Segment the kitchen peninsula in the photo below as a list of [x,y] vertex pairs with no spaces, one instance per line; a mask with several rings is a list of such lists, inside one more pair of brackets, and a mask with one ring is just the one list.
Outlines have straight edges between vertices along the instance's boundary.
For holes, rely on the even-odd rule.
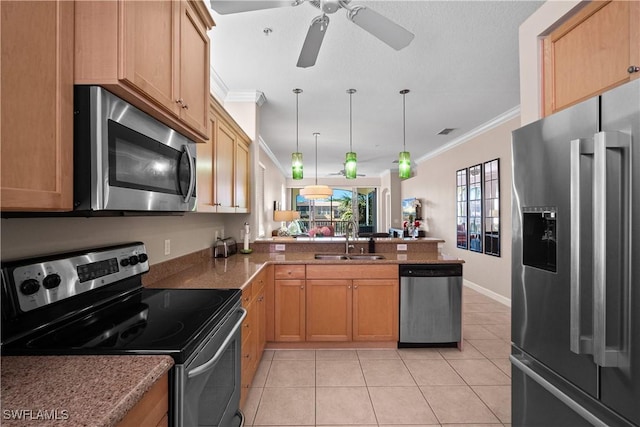
[[[242,406],[265,348],[344,347],[392,348],[397,346],[398,334],[399,264],[463,264],[463,260],[440,253],[437,248],[442,239],[409,239],[385,238],[376,240],[376,250],[375,257],[354,259],[317,259],[316,254],[342,255],[345,251],[345,239],[336,237],[309,239],[264,239],[252,243],[253,253],[245,255],[239,254],[224,258],[214,258],[210,249],[153,266],[143,280],[146,287],[195,289],[238,288],[242,290],[242,304],[248,313],[242,327]],[[349,252],[354,257],[368,249],[368,238],[352,239],[354,247]]]

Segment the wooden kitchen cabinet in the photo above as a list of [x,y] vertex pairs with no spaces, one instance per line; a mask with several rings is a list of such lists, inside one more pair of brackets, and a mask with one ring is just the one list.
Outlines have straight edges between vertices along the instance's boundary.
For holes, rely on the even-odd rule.
[[214,23],[203,2],[198,0],[144,1],[119,0],[76,2],[75,15],[75,83],[101,85],[166,124],[198,142],[204,142],[209,136],[208,128],[209,84],[209,40],[206,32]]
[[640,77],[640,2],[634,1],[614,0],[591,2],[544,39],[543,76],[544,116],[548,115],[636,78]]
[[168,378],[168,374],[164,374],[143,396],[136,404],[117,425],[117,427],[128,427],[151,426],[161,427],[162,426],[168,426],[168,405],[169,399]]
[[399,286],[397,278],[381,279],[353,280],[353,341],[398,341],[399,326]]
[[274,341],[279,342],[301,342],[305,341],[305,321],[306,317],[305,300],[306,296],[305,271],[305,265],[276,265],[274,271]]
[[353,302],[352,281],[345,279],[326,279],[321,280],[306,280],[306,341],[351,341],[352,335],[352,308]]
[[242,295],[242,305],[247,311],[247,315],[242,325],[242,336],[241,353],[242,357],[241,368],[241,405],[243,404],[248,394],[248,390],[251,385],[262,356],[266,342],[265,335],[266,324],[265,326],[265,289],[267,274],[267,270],[262,270],[254,279],[243,288]]
[[306,341],[397,341],[399,316],[398,308],[399,298],[398,267],[394,265],[368,265],[344,264],[328,265],[308,265],[306,273],[307,293],[307,336]]
[[0,109],[1,207],[2,211],[69,211],[73,209],[73,90],[74,2],[64,1],[34,2],[16,1],[0,1],[1,22],[0,26],[1,52],[0,74],[2,93]]
[[249,153],[250,139],[214,97],[210,97],[209,110],[210,135],[209,142],[197,146],[197,158],[198,212],[245,213],[250,212],[249,197],[250,192],[249,179]]

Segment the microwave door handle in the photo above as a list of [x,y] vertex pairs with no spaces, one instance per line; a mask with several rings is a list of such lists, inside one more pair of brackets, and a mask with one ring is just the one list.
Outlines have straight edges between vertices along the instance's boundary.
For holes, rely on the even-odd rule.
[[184,196],[184,201],[188,203],[195,189],[195,182],[196,170],[194,162],[194,158],[191,153],[188,145],[184,145],[184,150],[187,155],[189,164],[189,184],[187,192]]
[[[622,132],[610,131],[595,133],[594,140],[593,228],[594,250],[593,270],[594,290],[594,304],[593,308],[594,322],[594,362],[601,367],[625,367],[628,363],[624,349],[628,348],[631,318],[629,313],[631,253],[630,241],[631,201],[631,136]],[[608,316],[607,311],[607,291],[609,286],[619,286],[621,319],[620,324],[616,326],[620,331],[620,341],[607,345]],[[616,150],[621,153],[620,172],[620,196],[619,203],[608,203],[607,196],[607,150]],[[608,252],[607,241],[609,233],[616,233],[617,240],[609,237],[609,241],[619,241],[621,252],[621,263],[616,274],[620,274],[621,281],[608,280],[609,274],[607,267]],[[615,229],[607,229],[607,218],[609,214],[618,219]]]
[[581,262],[584,255],[581,251],[581,229],[587,225],[582,223],[581,207],[581,170],[580,163],[583,155],[593,155],[593,139],[576,139],[571,141],[570,146],[570,221],[571,232],[570,255],[570,350],[577,354],[593,354],[593,336],[583,334],[581,326],[582,320],[582,295],[585,291],[581,276]]
[[212,358],[203,364],[187,372],[187,378],[192,378],[202,374],[213,368],[224,353],[225,350],[229,344],[240,327],[243,321],[247,317],[247,312],[245,308],[240,307],[237,312],[240,313],[240,317],[237,321],[228,335],[218,349]]

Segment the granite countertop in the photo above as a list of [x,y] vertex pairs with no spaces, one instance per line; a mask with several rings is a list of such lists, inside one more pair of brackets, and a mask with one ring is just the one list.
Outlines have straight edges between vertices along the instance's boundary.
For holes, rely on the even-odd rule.
[[[2,356],[1,361],[1,396],[2,414],[0,424],[4,426],[79,426],[106,427],[115,426],[135,405],[157,380],[173,366],[173,359],[169,356]],[[16,419],[21,415],[23,419]]]
[[386,258],[382,260],[316,260],[313,252],[285,252],[265,253],[255,252],[248,255],[238,254],[225,258],[207,258],[177,273],[145,286],[152,288],[241,288],[249,282],[266,263],[277,264],[406,264],[410,263],[437,264],[463,263],[463,260],[438,253],[375,253]]

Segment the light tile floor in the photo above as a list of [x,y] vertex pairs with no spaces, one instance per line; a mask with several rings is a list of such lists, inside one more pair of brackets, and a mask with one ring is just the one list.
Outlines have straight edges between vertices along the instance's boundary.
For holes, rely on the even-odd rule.
[[266,350],[243,409],[246,426],[348,426],[352,427],[387,426],[476,426],[489,427],[509,425],[511,416],[510,404],[511,370],[508,358],[510,353],[510,311],[508,307],[470,289],[463,288],[463,321],[464,351],[455,348],[331,350],[327,349],[307,350]]

